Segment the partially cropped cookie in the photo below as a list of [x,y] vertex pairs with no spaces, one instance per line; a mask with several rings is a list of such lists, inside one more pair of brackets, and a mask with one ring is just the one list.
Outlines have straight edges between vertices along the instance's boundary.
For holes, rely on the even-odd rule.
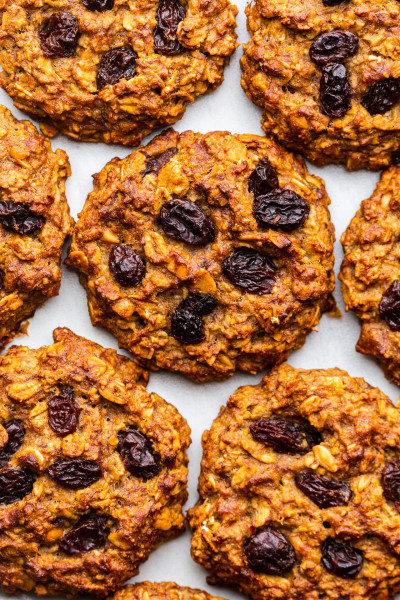
[[52,151],[50,142],[38,132],[30,122],[16,120],[6,108],[0,105],[0,349],[17,334],[22,323],[31,316],[49,298],[58,294],[61,280],[60,262],[62,247],[67,235],[71,234],[73,225],[65,195],[65,180],[71,174],[67,154],[61,150]]
[[13,0],[0,3],[0,64],[4,71],[0,75],[0,84],[12,98],[16,106],[40,120],[43,131],[51,136],[60,131],[75,140],[116,142],[132,146],[138,145],[143,138],[157,128],[174,123],[183,116],[187,103],[193,102],[197,97],[218,87],[223,82],[223,71],[236,47],[235,23],[236,7],[227,0],[215,0],[211,3],[203,3],[197,0],[153,0],[149,2],[138,0],[60,0],[56,1]]
[[243,71],[242,86],[249,98],[262,108],[262,125],[266,134],[274,136],[288,148],[299,151],[316,164],[342,163],[350,170],[365,168],[377,170],[395,163],[400,157],[400,50],[399,43],[400,4],[398,0],[282,0],[257,0],[246,8],[251,41],[246,45],[242,65]]
[[103,597],[113,592],[139,571],[138,567],[159,544],[176,536],[185,529],[182,506],[186,500],[187,464],[186,450],[190,442],[188,425],[175,408],[157,395],[146,391],[147,374],[129,359],[78,336],[67,329],[55,329],[53,345],[34,350],[24,347],[13,347],[0,358],[0,580],[4,591],[13,593],[34,591],[39,594],[90,594]]
[[334,286],[332,249],[334,236],[328,208],[329,200],[322,180],[309,174],[302,159],[292,155],[273,142],[262,137],[216,132],[203,135],[189,131],[182,134],[169,130],[123,160],[113,159],[94,179],[94,191],[89,195],[76,227],[67,263],[76,268],[86,289],[92,323],[103,325],[114,333],[121,345],[131,351],[145,366],[179,371],[196,380],[224,379],[237,370],[255,372],[286,359],[291,351],[303,345],[307,333],[316,326],[322,313],[332,307],[331,293]]
[[222,600],[219,598],[211,595],[201,590],[180,586],[172,582],[168,582],[154,583],[147,581],[133,585],[127,585],[115,594],[110,600]]
[[199,502],[188,514],[193,532],[192,557],[209,571],[211,582],[233,585],[255,600],[319,600],[392,600],[400,588],[400,460],[400,412],[381,391],[339,369],[301,370],[284,365],[274,369],[259,385],[243,387],[233,394],[203,438],[203,455],[199,485]]

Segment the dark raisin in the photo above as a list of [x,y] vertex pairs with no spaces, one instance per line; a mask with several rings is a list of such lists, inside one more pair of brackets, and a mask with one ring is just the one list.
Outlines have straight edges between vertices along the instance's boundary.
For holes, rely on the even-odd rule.
[[391,330],[396,331],[400,331],[400,279],[393,282],[387,289],[382,296],[379,306],[379,313],[381,317],[387,323]]
[[12,201],[4,200],[0,202],[0,224],[7,230],[12,231],[22,235],[34,233],[42,229],[45,223],[45,219],[41,216],[36,215],[29,209],[23,205]]
[[310,211],[310,207],[307,201],[293,191],[286,189],[275,189],[269,193],[255,198],[253,206],[253,213],[257,222],[261,227],[275,229],[285,231],[291,231],[303,225],[308,216]]
[[349,109],[351,101],[351,90],[346,69],[343,64],[333,63],[323,67],[320,88],[320,102],[323,113],[332,118],[336,118],[343,117]]
[[107,518],[99,515],[84,515],[61,539],[59,545],[60,550],[70,555],[86,553],[103,546],[106,542],[107,530],[106,528]]
[[359,40],[357,36],[350,32],[342,30],[335,30],[330,32],[326,32],[321,34],[315,38],[310,48],[309,53],[311,60],[320,65],[325,65],[331,62],[341,62],[346,59],[355,55],[359,49]]
[[204,246],[214,241],[215,237],[215,229],[213,224],[210,220],[196,204],[188,201],[176,199],[165,203],[162,207],[160,214],[161,223],[165,234],[173,238],[186,243],[197,246]]
[[349,0],[322,0],[324,5],[327,6],[336,6]]
[[322,556],[321,560],[323,565],[328,572],[345,579],[352,579],[356,577],[362,568],[364,555],[362,551],[343,542],[338,542],[329,536],[322,544],[321,548]]
[[262,531],[253,535],[248,541],[245,546],[245,552],[249,565],[254,571],[271,575],[282,575],[289,571],[295,564],[296,558],[294,548],[284,535],[276,529],[271,527],[268,527]]
[[4,423],[4,427],[7,432],[8,436],[8,440],[6,444],[0,451],[0,462],[5,462],[9,461],[12,456],[18,451],[22,444],[26,433],[24,426],[20,420],[11,420],[5,424]]
[[109,257],[109,267],[111,272],[119,284],[125,287],[138,286],[146,274],[146,267],[144,261],[136,252],[131,245],[117,245],[112,248]]
[[186,310],[198,316],[202,317],[210,314],[216,307],[218,303],[217,299],[213,295],[195,292],[196,293],[192,293],[179,304],[177,310]]
[[390,501],[393,502],[398,512],[400,512],[400,461],[395,460],[388,463],[385,467],[382,474],[382,485],[385,498]]
[[338,506],[344,506],[348,504],[352,494],[350,486],[346,483],[340,482],[324,477],[312,472],[305,471],[298,474],[295,481],[297,487],[320,508],[328,508]]
[[277,453],[288,454],[305,454],[309,452],[313,446],[320,444],[322,440],[320,433],[310,425],[299,424],[276,418],[267,419],[261,418],[254,422],[250,426],[250,431],[253,437],[258,441],[269,447],[273,448]]
[[114,85],[122,79],[131,80],[136,74],[136,64],[137,54],[131,47],[119,47],[111,50],[104,55],[101,60],[98,68],[97,79],[97,88],[100,90],[109,85]]
[[5,504],[7,505],[21,500],[33,491],[34,479],[32,474],[29,470],[23,469],[5,468],[0,471],[0,504]]
[[266,194],[274,189],[279,188],[279,182],[276,170],[272,166],[268,158],[264,156],[248,178],[248,186],[249,192],[253,194],[257,198],[258,196]]
[[74,15],[66,12],[60,12],[54,14],[47,20],[39,34],[40,40],[41,48],[45,57],[52,58],[71,57],[75,55],[77,45],[80,34],[78,20]]
[[174,314],[171,320],[171,335],[179,342],[184,345],[201,343],[206,338],[202,319],[189,310],[177,309]]
[[102,471],[99,465],[95,462],[90,460],[80,459],[64,460],[60,459],[48,468],[48,473],[56,482],[64,487],[72,489],[82,489],[90,486],[102,477]]
[[127,470],[135,476],[147,480],[152,478],[158,475],[161,469],[159,462],[159,457],[153,453],[150,444],[146,438],[133,427],[129,427],[126,429],[118,432],[119,445],[117,449]]
[[175,148],[171,148],[160,154],[153,156],[146,156],[145,167],[140,173],[143,178],[150,173],[154,173],[158,174],[164,165],[167,164],[172,157],[177,154],[178,150]]
[[277,269],[270,258],[252,249],[246,247],[242,247],[234,250],[232,254],[223,261],[222,266],[222,271],[232,284],[246,292],[261,295],[271,293],[277,276]]
[[400,101],[400,80],[389,76],[388,78],[380,81],[371,86],[368,91],[364,96],[361,102],[362,106],[372,115],[383,114],[390,110],[392,107]]
[[391,160],[392,164],[396,166],[400,166],[400,148],[397,150],[392,152]]
[[180,22],[185,18],[186,14],[185,10],[178,0],[161,0],[156,15],[156,26],[153,35],[155,52],[159,54],[170,56],[179,54],[185,50],[177,39],[177,29]]
[[90,11],[94,12],[95,11],[101,12],[109,10],[112,10],[114,6],[114,0],[82,0],[83,5]]
[[79,419],[80,409],[78,405],[74,399],[73,392],[70,388],[63,388],[56,394],[52,394],[47,402],[48,418],[48,422],[51,429],[58,435],[62,437],[69,435],[75,432],[77,428]]

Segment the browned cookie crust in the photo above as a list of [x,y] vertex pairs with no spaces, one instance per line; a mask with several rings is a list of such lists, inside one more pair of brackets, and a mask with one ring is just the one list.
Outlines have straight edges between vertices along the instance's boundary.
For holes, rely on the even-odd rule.
[[133,585],[127,585],[115,594],[110,600],[222,600],[219,598],[211,595],[201,590],[180,586],[172,582],[167,582],[155,583],[147,581]]
[[399,245],[400,217],[400,168],[392,167],[383,174],[371,198],[363,201],[359,210],[342,236],[341,240],[345,254],[339,278],[343,281],[342,290],[347,310],[354,310],[362,324],[360,336],[356,348],[359,352],[376,357],[379,361],[388,379],[400,384],[400,288],[398,283],[400,278]]
[[50,142],[38,133],[34,126],[27,121],[17,121],[7,109],[0,105],[0,349],[16,335],[22,322],[33,315],[36,309],[49,298],[58,294],[61,279],[60,260],[63,243],[67,235],[72,233],[73,221],[70,216],[65,194],[65,180],[71,174],[67,154],[61,150],[52,151]]
[[[248,96],[262,108],[262,127],[268,135],[273,135],[287,147],[304,153],[307,158],[320,165],[339,161],[351,170],[363,168],[380,169],[394,163],[400,147],[400,5],[399,0],[345,0],[341,2],[318,0],[257,0],[246,8],[251,41],[245,46],[245,54],[242,60],[242,86]],[[313,50],[317,36],[342,30],[347,42],[325,37],[325,48],[329,47],[331,51],[316,55]]]
[[189,512],[190,524],[193,530],[192,557],[210,571],[212,580],[233,585],[256,600],[319,600],[390,600],[400,588],[400,513],[399,472],[400,412],[381,391],[339,369],[306,371],[284,365],[275,369],[256,386],[242,387],[231,397],[212,426],[203,436],[203,456],[199,487],[200,500]]
[[[303,345],[306,334],[318,324],[321,314],[332,306],[330,295],[334,287],[333,266],[333,227],[327,207],[329,202],[322,180],[309,174],[302,159],[286,152],[282,147],[263,137],[216,132],[203,135],[189,131],[182,134],[169,130],[123,160],[114,159],[94,178],[94,190],[89,196],[76,227],[67,263],[80,271],[81,282],[86,288],[92,322],[106,327],[114,333],[122,346],[129,349],[145,366],[179,371],[198,381],[227,378],[236,370],[255,372],[286,359],[291,351]],[[255,221],[261,217],[270,218],[271,226]]]
[[6,592],[33,591],[42,594],[64,592],[71,594],[88,593],[103,597],[117,589],[138,571],[138,567],[160,543],[174,537],[184,529],[182,506],[186,500],[187,463],[186,450],[190,442],[188,425],[175,408],[156,395],[145,390],[147,375],[130,360],[74,334],[66,328],[54,331],[55,344],[35,350],[15,346],[0,358],[0,532],[0,580]]
[[[235,48],[235,16],[238,10],[227,0],[215,0],[205,3],[198,0],[53,0],[0,0],[0,64],[3,70],[0,76],[0,84],[14,100],[16,106],[40,119],[46,134],[53,135],[60,131],[72,138],[88,141],[116,142],[128,145],[136,145],[153,130],[175,122],[183,116],[186,105],[201,95],[218,87],[223,80],[223,70]],[[169,27],[166,32],[163,23]]]

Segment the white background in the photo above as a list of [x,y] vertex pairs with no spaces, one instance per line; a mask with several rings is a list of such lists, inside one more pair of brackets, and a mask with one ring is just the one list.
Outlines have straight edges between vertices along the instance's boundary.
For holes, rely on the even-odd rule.
[[[164,372],[150,374],[149,390],[154,391],[176,406],[192,428],[192,444],[189,451],[189,500],[185,508],[193,506],[197,499],[197,481],[201,456],[201,434],[210,426],[220,407],[241,384],[258,384],[262,375],[239,374],[222,383],[195,384],[179,375]],[[310,368],[325,368],[337,366],[346,369],[351,375],[364,377],[368,383],[381,388],[395,403],[399,394],[398,387],[388,382],[375,362],[357,353],[355,347],[360,328],[356,317],[351,313],[345,313],[338,281],[335,296],[342,313],[342,319],[323,317],[317,331],[309,335],[304,347],[290,356],[289,362],[293,367]],[[204,133],[215,130],[227,130],[233,133],[250,133],[263,135],[260,125],[260,110],[249,101],[240,87],[240,73],[239,60],[243,52],[240,46],[225,73],[225,81],[218,90],[199,99],[189,107],[183,119],[174,126],[178,131],[191,130]],[[52,343],[52,330],[59,326],[67,326],[76,333],[108,347],[118,349],[116,339],[106,331],[92,326],[89,317],[84,289],[79,284],[77,274],[64,267],[60,296],[48,301],[31,320],[27,336],[17,338],[14,343],[27,345],[32,348]],[[190,556],[190,535],[188,531],[184,535],[162,546],[152,554],[133,581],[174,581],[180,584],[204,589],[214,594],[235,600],[245,597],[227,588],[206,586],[206,570],[193,562]],[[309,165],[310,171],[324,178],[332,203],[330,209],[336,232],[335,255],[335,272],[339,270],[343,254],[339,239],[364,198],[371,196],[379,176],[375,173],[359,172],[349,173],[343,167],[331,166],[322,169]],[[58,147],[65,149],[70,157],[72,176],[67,183],[67,195],[72,215],[76,219],[92,186],[92,175],[100,170],[114,156],[124,157],[131,151],[125,147],[71,142],[62,135],[51,142],[54,149]],[[238,42],[242,44],[248,40],[244,12],[245,0],[238,0]],[[27,118],[14,108],[10,99],[0,89],[0,102],[7,106],[17,118]],[[10,597],[0,593],[0,598],[5,599]]]

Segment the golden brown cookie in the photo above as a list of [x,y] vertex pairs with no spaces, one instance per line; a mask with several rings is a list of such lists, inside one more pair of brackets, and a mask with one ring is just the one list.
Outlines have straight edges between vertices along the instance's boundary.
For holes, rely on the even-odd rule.
[[228,0],[214,0],[210,3],[192,0],[58,0],[0,0],[0,64],[3,70],[0,76],[0,84],[12,98],[16,106],[39,119],[46,135],[54,135],[60,131],[72,138],[87,141],[115,142],[134,146],[155,129],[175,122],[183,116],[186,105],[201,95],[218,87],[223,82],[223,70],[236,46],[235,21],[237,10]]
[[333,228],[328,209],[329,200],[322,180],[309,174],[302,159],[292,155],[270,140],[255,135],[235,135],[225,132],[198,134],[189,131],[182,134],[169,130],[123,160],[114,159],[94,178],[94,191],[89,195],[76,227],[67,263],[79,271],[81,281],[87,290],[89,309],[93,324],[101,324],[113,332],[122,347],[128,348],[146,367],[177,370],[198,381],[227,378],[237,370],[255,372],[286,359],[290,351],[302,346],[307,333],[317,325],[322,313],[332,307],[331,293],[334,287],[333,264]]
[[138,571],[138,567],[156,547],[184,530],[182,506],[186,500],[187,464],[186,450],[190,442],[188,425],[175,408],[144,388],[148,376],[135,363],[113,351],[77,336],[67,329],[55,329],[53,345],[34,350],[24,347],[12,347],[0,360],[0,580],[5,592],[34,591],[39,594],[86,593],[103,597],[119,588]]
[[241,61],[243,70],[242,86],[249,98],[262,108],[262,126],[267,135],[273,135],[288,148],[298,151],[317,164],[342,163],[350,170],[365,168],[377,170],[395,163],[400,157],[400,6],[399,0],[263,0],[257,0],[246,8],[251,41],[245,46],[245,54]]
[[58,295],[61,277],[60,262],[62,247],[66,236],[72,233],[73,221],[70,216],[65,194],[65,180],[71,174],[67,154],[61,150],[52,151],[50,142],[38,133],[35,127],[27,121],[17,121],[5,107],[0,105],[0,349],[18,333],[21,323],[30,317],[48,298]]
[[283,365],[276,368],[256,386],[242,387],[232,396],[203,438],[203,455],[199,487],[199,502],[188,514],[193,532],[192,557],[210,571],[212,581],[232,585],[256,600],[392,600],[400,588],[400,460],[400,412],[381,391],[339,369],[301,370]]
[[180,586],[172,582],[166,582],[156,583],[146,581],[133,585],[127,585],[116,593],[110,600],[222,600],[219,598],[211,595],[201,590]]

